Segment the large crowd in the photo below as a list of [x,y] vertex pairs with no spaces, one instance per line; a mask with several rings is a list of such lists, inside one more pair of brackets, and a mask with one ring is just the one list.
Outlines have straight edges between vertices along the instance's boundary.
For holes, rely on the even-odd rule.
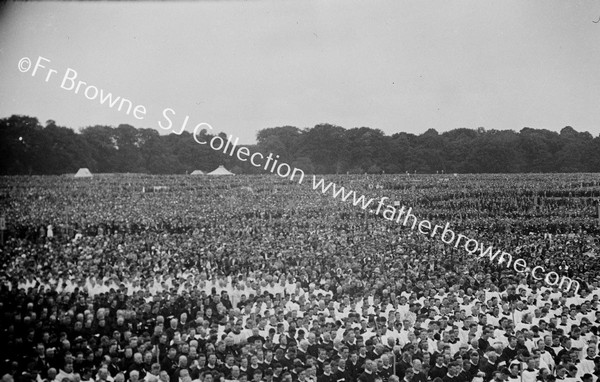
[[559,289],[410,230],[352,205],[314,191],[309,184],[298,185],[273,175],[224,177],[158,176],[101,176],[77,181],[69,177],[0,177],[0,201],[6,222],[0,258],[0,363],[2,382],[193,382],[400,382],[534,382],[596,382],[600,373],[599,343],[600,249],[598,206],[600,179],[592,175],[432,175],[330,176],[325,178],[372,198],[386,197],[410,207],[419,218],[442,224],[449,223],[454,231],[513,252],[533,266],[538,265],[581,282],[578,293]]

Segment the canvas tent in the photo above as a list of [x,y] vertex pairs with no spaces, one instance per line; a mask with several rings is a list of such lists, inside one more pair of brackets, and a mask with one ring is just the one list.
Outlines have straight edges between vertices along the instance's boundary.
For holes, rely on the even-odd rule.
[[195,170],[189,175],[204,175],[204,172],[200,170]]
[[74,176],[76,178],[91,178],[92,176],[92,175],[88,168],[80,168]]
[[210,175],[235,175],[223,167],[225,166],[220,165],[218,168],[207,174]]

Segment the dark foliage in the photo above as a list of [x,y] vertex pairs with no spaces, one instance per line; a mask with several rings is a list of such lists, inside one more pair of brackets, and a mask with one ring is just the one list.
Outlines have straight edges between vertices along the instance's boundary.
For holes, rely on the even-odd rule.
[[[558,133],[542,129],[523,128],[520,132],[460,128],[440,134],[433,128],[419,135],[400,132],[387,137],[381,130],[364,127],[348,129],[328,124],[319,124],[312,128],[301,129],[289,126],[262,129],[257,135],[257,145],[246,145],[251,152],[280,154],[280,160],[302,169],[308,173],[414,173],[461,173],[600,172],[600,137],[593,138],[588,132],[578,132],[568,125]],[[213,150],[207,145],[199,145],[188,132],[163,136],[153,129],[138,129],[130,125],[85,127],[78,134],[69,128],[58,126],[51,119],[43,126],[36,118],[15,115],[0,120],[0,174],[55,174],[72,173],[81,167],[88,167],[92,173],[126,172],[160,174],[180,174],[198,169],[209,172],[221,164],[237,173],[260,173],[265,171],[233,157]],[[210,140],[213,136],[203,131],[204,140]]]

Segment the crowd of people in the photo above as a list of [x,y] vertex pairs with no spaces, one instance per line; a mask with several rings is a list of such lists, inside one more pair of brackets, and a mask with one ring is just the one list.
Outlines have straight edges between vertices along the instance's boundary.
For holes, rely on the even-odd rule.
[[0,183],[0,200],[7,224],[0,256],[0,363],[2,382],[232,382],[404,382],[539,381],[596,382],[600,373],[599,343],[600,313],[600,273],[597,196],[600,184],[592,175],[401,175],[360,176],[338,175],[324,178],[371,198],[387,197],[413,208],[413,214],[439,224],[449,223],[454,231],[511,250],[529,263],[581,281],[578,293],[559,289],[418,233],[335,198],[275,176],[195,177],[185,176],[107,176],[81,180],[64,177],[4,177]]

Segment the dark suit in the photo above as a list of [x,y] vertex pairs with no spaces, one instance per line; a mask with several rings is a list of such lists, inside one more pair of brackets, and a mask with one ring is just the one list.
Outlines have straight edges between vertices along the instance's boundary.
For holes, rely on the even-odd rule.
[[359,376],[358,381],[363,382],[375,382],[375,378],[376,376],[374,372],[369,373],[366,371],[365,371]]
[[438,377],[443,379],[446,375],[448,371],[447,367],[443,366],[440,367],[436,365],[430,369],[428,376],[432,380]]

